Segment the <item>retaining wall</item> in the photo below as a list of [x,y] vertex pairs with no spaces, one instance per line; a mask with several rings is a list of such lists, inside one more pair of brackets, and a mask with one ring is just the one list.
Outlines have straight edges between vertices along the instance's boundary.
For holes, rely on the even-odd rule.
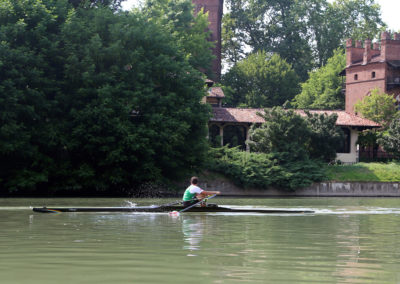
[[295,196],[300,197],[304,196],[313,197],[345,196],[350,197],[400,197],[400,182],[394,182],[381,183],[377,182],[328,182],[316,183],[309,187],[295,190],[297,191],[289,191],[272,188],[265,189],[255,188],[249,188],[243,189],[226,180],[213,180],[211,181],[204,181],[199,184],[202,189],[209,190],[217,190],[221,191],[222,195],[229,196],[271,196],[269,197],[278,196]]

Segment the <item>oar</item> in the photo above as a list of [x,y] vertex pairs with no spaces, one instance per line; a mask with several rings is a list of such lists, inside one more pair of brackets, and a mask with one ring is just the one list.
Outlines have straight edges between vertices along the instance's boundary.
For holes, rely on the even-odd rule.
[[158,207],[166,207],[178,204],[182,202],[181,200],[179,200],[166,204],[159,205]]
[[179,214],[190,209],[191,208],[201,203],[202,202],[203,202],[216,196],[218,194],[215,194],[210,196],[206,198],[205,198],[202,200],[179,211],[175,211],[169,212],[169,215],[172,216],[179,216]]

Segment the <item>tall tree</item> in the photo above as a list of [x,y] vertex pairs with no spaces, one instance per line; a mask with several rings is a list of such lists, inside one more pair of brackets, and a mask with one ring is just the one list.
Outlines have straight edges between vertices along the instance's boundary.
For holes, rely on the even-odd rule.
[[150,21],[155,21],[167,29],[176,40],[179,46],[182,48],[186,55],[187,59],[193,67],[201,70],[206,73],[208,77],[212,78],[211,66],[213,57],[212,52],[213,42],[207,40],[210,36],[208,29],[209,22],[207,13],[200,12],[194,15],[194,6],[190,0],[147,0],[141,12],[147,16]]
[[69,4],[70,3],[76,8],[80,6],[81,7],[91,8],[92,7],[98,7],[103,6],[111,8],[115,10],[121,8],[121,3],[127,0],[68,0]]
[[272,55],[262,51],[260,51],[239,62],[223,76],[223,84],[230,87],[226,94],[226,102],[233,106],[242,106],[259,108],[276,106],[284,104],[287,100],[291,100],[299,90],[298,85],[299,80],[296,74],[289,64],[277,54]]
[[39,188],[65,189],[120,190],[132,188],[140,182],[159,179],[164,177],[173,178],[187,170],[201,164],[207,147],[205,126],[208,118],[208,107],[200,102],[203,95],[204,78],[190,63],[187,55],[168,28],[164,27],[156,20],[150,20],[139,12],[129,13],[115,10],[107,6],[74,8],[65,0],[36,0],[18,1],[4,0],[0,6],[0,118],[0,188],[10,190],[35,190]]
[[306,82],[301,84],[302,91],[294,99],[293,104],[296,108],[307,109],[344,109],[344,96],[342,90],[342,82],[343,78],[338,74],[345,68],[345,55],[343,49],[337,49],[332,57],[328,60],[327,64],[309,73],[309,78]]
[[244,57],[246,53],[260,50],[279,53],[281,57],[291,64],[298,75],[303,81],[307,78],[307,74],[312,68],[324,65],[333,54],[334,50],[339,47],[346,38],[351,37],[356,39],[367,38],[374,38],[380,30],[383,23],[380,16],[380,7],[372,0],[337,0],[330,4],[327,0],[306,0],[302,1],[290,0],[257,1],[243,0],[226,0],[229,12],[225,14],[223,22],[227,27],[223,29],[223,53],[226,60],[233,61]]

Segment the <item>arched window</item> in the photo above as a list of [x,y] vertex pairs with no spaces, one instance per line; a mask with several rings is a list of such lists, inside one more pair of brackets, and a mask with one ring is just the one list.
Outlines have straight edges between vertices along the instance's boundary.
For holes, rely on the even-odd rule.
[[374,70],[371,74],[371,78],[375,78],[376,76],[376,74]]
[[358,80],[358,74],[355,74],[354,76],[354,80]]

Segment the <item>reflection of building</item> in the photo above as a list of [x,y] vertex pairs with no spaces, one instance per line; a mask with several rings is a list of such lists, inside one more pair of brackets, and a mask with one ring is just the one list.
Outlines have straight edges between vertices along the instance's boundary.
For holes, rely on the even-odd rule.
[[[395,40],[389,40],[387,33],[383,33],[381,53],[375,47],[371,50],[367,42],[365,49],[361,48],[359,43],[347,50],[348,65],[345,71],[353,76],[351,80],[347,75],[346,88],[346,111],[335,111],[315,110],[309,112],[316,113],[338,114],[337,126],[341,126],[345,134],[344,148],[337,155],[337,159],[343,162],[352,163],[356,162],[358,158],[356,143],[359,132],[366,129],[380,127],[376,123],[358,116],[351,110],[356,100],[366,95],[369,90],[379,86],[382,90],[398,92],[400,84],[400,65],[400,41],[397,43],[399,35],[395,35]],[[262,123],[263,119],[256,114],[261,109],[248,109],[224,108],[221,103],[224,97],[221,87],[213,87],[213,81],[207,80],[209,91],[205,100],[213,106],[213,115],[209,122],[209,138],[214,145],[224,145],[229,144],[233,146],[241,145],[245,149],[245,141],[248,136],[249,127],[253,124]],[[215,80],[219,80],[221,72],[221,27],[223,0],[193,0],[197,12],[202,8],[209,13],[210,27],[212,34],[211,40],[216,41],[216,46],[213,52],[216,58],[213,63],[213,70],[215,74]],[[358,85],[352,81],[357,79],[364,84]],[[369,80],[367,73],[374,77]],[[351,39],[346,45],[351,45]],[[300,109],[299,114],[304,114]]]

